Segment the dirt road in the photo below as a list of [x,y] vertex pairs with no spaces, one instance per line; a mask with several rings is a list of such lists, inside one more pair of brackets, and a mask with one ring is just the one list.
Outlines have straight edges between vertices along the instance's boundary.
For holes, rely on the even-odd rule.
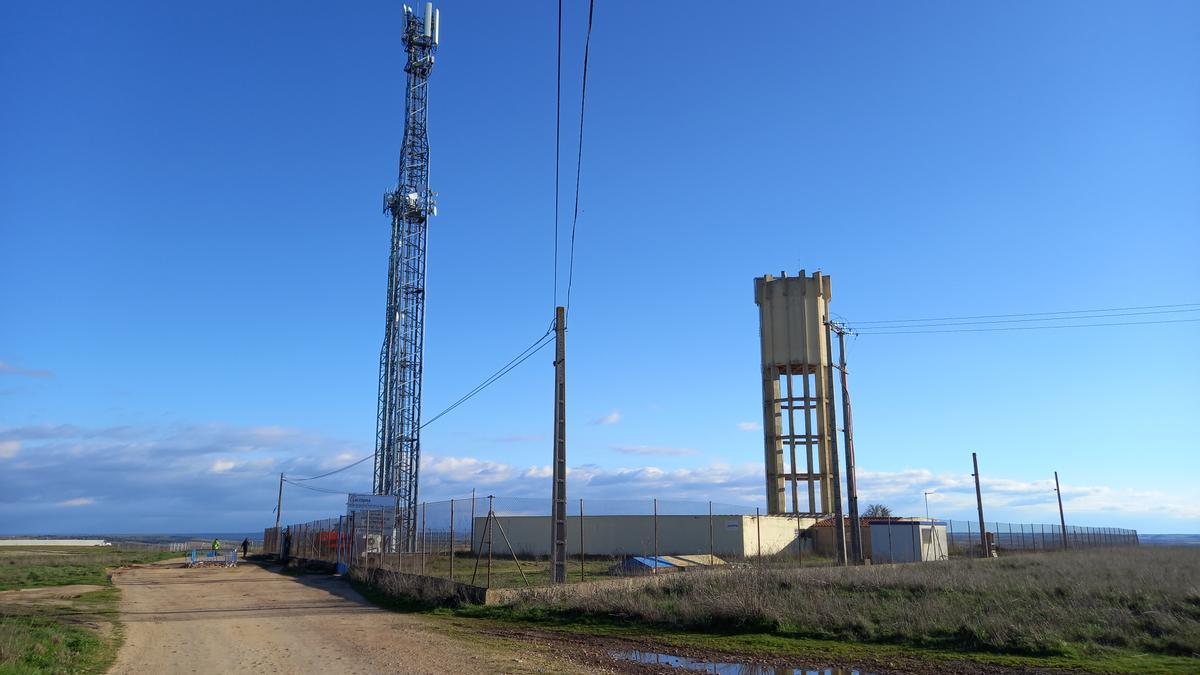
[[583,672],[581,667],[548,654],[543,649],[462,634],[433,619],[381,610],[366,602],[340,578],[323,575],[292,577],[273,573],[251,564],[233,568],[187,569],[178,564],[157,564],[125,570],[114,575],[114,582],[121,590],[120,608],[126,639],[111,673],[220,672],[271,673],[362,673]]

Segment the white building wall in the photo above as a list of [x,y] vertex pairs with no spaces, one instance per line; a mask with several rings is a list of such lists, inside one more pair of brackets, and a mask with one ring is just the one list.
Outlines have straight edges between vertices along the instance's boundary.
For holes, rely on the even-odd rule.
[[910,521],[891,522],[872,521],[870,526],[872,555],[872,563],[901,563],[938,560],[944,560],[948,558],[946,527],[943,523]]
[[[797,519],[793,517],[762,516],[757,523],[755,516],[713,515],[711,523],[712,550],[716,556],[740,557],[756,555],[759,549],[758,541],[761,534],[763,556],[795,549]],[[584,521],[584,550],[587,555],[654,555],[654,517],[639,516],[585,516]],[[710,548],[710,523],[708,515],[664,515],[658,517],[658,555],[708,554]],[[550,520],[548,516],[499,516],[495,518],[518,556],[548,556],[550,551]],[[567,556],[579,555],[580,547],[579,517],[566,518]],[[481,546],[487,550],[484,528],[486,516],[475,517],[472,552]],[[493,555],[509,555],[509,547],[494,524],[491,535]],[[806,528],[814,523],[813,519],[800,518],[800,526]]]

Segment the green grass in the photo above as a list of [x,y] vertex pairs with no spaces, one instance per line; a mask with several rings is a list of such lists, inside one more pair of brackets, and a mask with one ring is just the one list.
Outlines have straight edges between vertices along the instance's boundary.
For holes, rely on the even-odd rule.
[[0,596],[0,674],[64,673],[102,673],[111,666],[120,644],[121,631],[117,613],[118,589],[111,586],[106,569],[122,565],[149,562],[180,556],[176,553],[106,548],[0,548],[0,590],[83,584],[97,585],[106,587],[70,597],[52,598],[32,601],[25,598]]
[[[509,556],[494,556],[491,565],[490,586],[487,570],[488,562],[486,557],[480,557],[477,570],[475,556],[465,551],[455,556],[453,581],[482,587],[501,588],[522,588],[528,586],[545,586],[551,584],[551,567],[549,559],[519,559],[519,565]],[[582,577],[578,557],[567,561],[567,584],[613,578],[609,571],[621,562],[621,558],[589,557],[584,560]],[[384,563],[388,569],[401,569],[405,572],[450,579],[450,561],[447,555],[425,557],[424,564],[416,554],[405,558],[400,568],[393,557],[385,556]],[[795,555],[785,556],[764,556],[761,562],[752,558],[746,563],[766,568],[792,569],[796,567]],[[833,559],[806,555],[804,561],[805,568],[832,565]]]
[[0,552],[0,591],[15,589],[77,584],[107,584],[107,568],[124,565],[152,562],[180,556],[180,553],[140,550],[127,550],[105,547],[28,548],[24,547],[1,547]]
[[1099,672],[1200,672],[1200,550],[1143,548],[1061,552],[999,559],[845,569],[761,567],[664,575],[645,586],[624,592],[575,586],[533,589],[506,606],[468,606],[430,610],[435,614],[568,631],[646,639],[667,644],[754,655],[794,655],[802,664],[805,655],[828,654],[845,661],[906,655],[930,659],[966,659],[1020,668],[1043,667],[1079,668]]

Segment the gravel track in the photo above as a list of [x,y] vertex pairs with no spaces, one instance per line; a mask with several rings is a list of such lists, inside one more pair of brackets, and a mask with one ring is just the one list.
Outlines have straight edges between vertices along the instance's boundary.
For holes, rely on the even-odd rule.
[[579,666],[533,648],[463,635],[424,617],[386,611],[369,604],[341,578],[327,575],[284,576],[253,565],[225,568],[188,569],[177,563],[160,563],[116,571],[112,580],[121,589],[120,612],[126,638],[111,673],[209,673],[213,672],[294,673],[328,672],[351,673],[583,672]]

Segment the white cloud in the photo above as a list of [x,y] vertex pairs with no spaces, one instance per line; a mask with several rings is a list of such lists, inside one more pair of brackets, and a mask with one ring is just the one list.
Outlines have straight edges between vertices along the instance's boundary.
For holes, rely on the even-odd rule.
[[687,448],[664,447],[643,445],[636,445],[634,446],[612,446],[612,449],[622,454],[643,455],[687,456],[696,454],[695,450]]
[[614,410],[606,415],[597,419],[592,422],[593,425],[613,425],[618,423],[623,418],[619,410]]
[[16,456],[19,451],[21,446],[21,442],[16,440],[9,440],[7,441],[0,441],[0,459],[10,459]]
[[738,429],[744,431],[757,431],[762,429],[761,423],[755,422],[740,422],[736,425]]
[[210,465],[209,472],[217,474],[226,473],[240,465],[242,463],[233,460],[223,459],[217,459]]
[[[936,474],[926,469],[909,469],[893,472],[858,471],[859,503],[883,502],[911,513],[923,511],[923,492],[932,490],[928,502],[944,514],[969,514],[976,508],[974,480],[970,474]],[[1164,514],[1172,517],[1188,519],[1200,518],[1200,503],[1157,491],[1103,486],[1074,486],[1063,483],[1064,510],[1072,514]],[[989,509],[1002,510],[1009,519],[1045,518],[1048,513],[1057,521],[1057,500],[1052,479],[1028,481],[983,477],[981,484],[986,516]]]
[[86,506],[95,504],[96,500],[90,497],[80,497],[57,502],[56,505],[62,507],[73,507]]

